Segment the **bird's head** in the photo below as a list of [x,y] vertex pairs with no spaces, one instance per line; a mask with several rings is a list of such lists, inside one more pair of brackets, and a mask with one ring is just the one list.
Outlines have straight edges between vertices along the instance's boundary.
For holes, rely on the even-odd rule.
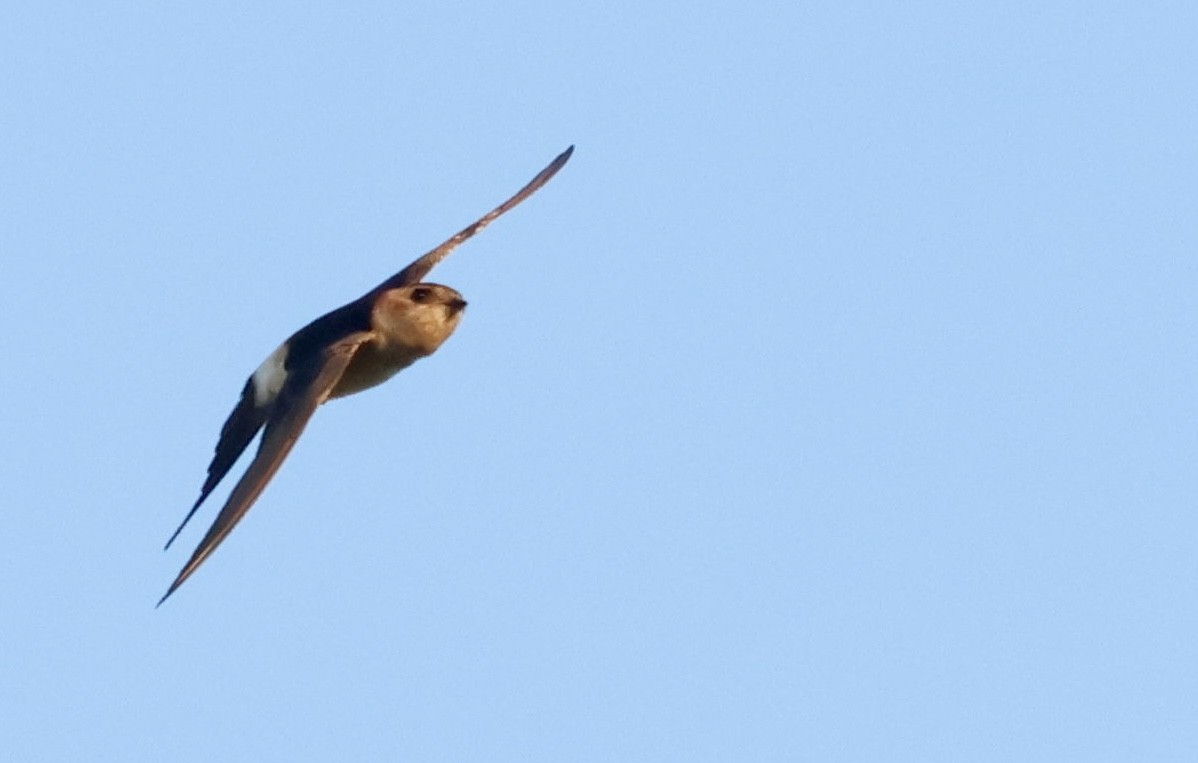
[[423,355],[430,355],[457,329],[467,303],[459,292],[447,286],[429,283],[417,283],[387,290],[381,294],[376,303],[373,318],[376,327],[382,331],[388,341],[404,345]]

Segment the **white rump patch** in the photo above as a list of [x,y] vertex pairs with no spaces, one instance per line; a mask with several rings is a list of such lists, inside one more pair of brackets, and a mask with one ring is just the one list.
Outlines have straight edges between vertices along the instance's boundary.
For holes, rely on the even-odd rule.
[[286,380],[286,371],[284,365],[287,356],[288,344],[284,343],[277,348],[258,368],[252,375],[254,390],[254,402],[256,407],[262,407],[272,404]]

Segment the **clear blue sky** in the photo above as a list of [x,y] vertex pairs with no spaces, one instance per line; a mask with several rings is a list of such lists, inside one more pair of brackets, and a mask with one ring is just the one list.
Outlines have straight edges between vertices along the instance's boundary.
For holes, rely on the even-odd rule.
[[[16,2],[0,28],[0,316],[3,322],[0,433],[0,750],[7,761],[782,761],[1193,760],[1198,752],[1198,346],[1198,54],[1194,3],[472,3],[205,4]],[[471,300],[464,324],[444,348],[382,387],[323,407],[266,495],[207,564],[160,610],[153,607],[212,519],[227,486],[167,554],[160,549],[196,495],[216,437],[249,372],[295,328],[358,295],[505,197],[572,142],[575,158],[552,183],[433,272]]]

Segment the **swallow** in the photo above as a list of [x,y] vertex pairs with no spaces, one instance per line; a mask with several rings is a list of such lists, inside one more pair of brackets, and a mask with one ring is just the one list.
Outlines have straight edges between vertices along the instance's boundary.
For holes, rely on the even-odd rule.
[[167,550],[261,429],[263,433],[255,456],[196,549],[156,606],[160,606],[198,569],[243,518],[280,467],[317,408],[330,399],[350,395],[381,384],[416,361],[435,352],[457,328],[467,304],[459,292],[446,286],[422,281],[431,270],[461,244],[540,189],[568,162],[574,147],[570,146],[513,196],[359,298],[312,321],[283,342],[248,378],[236,406],[224,424],[198,498],[166,545]]

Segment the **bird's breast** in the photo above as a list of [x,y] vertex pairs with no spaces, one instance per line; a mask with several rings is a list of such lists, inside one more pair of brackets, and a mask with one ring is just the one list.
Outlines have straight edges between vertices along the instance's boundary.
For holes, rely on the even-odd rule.
[[378,385],[386,381],[424,355],[409,347],[393,344],[384,344],[378,340],[365,342],[358,348],[342,376],[331,392],[330,397],[334,398],[353,394]]

